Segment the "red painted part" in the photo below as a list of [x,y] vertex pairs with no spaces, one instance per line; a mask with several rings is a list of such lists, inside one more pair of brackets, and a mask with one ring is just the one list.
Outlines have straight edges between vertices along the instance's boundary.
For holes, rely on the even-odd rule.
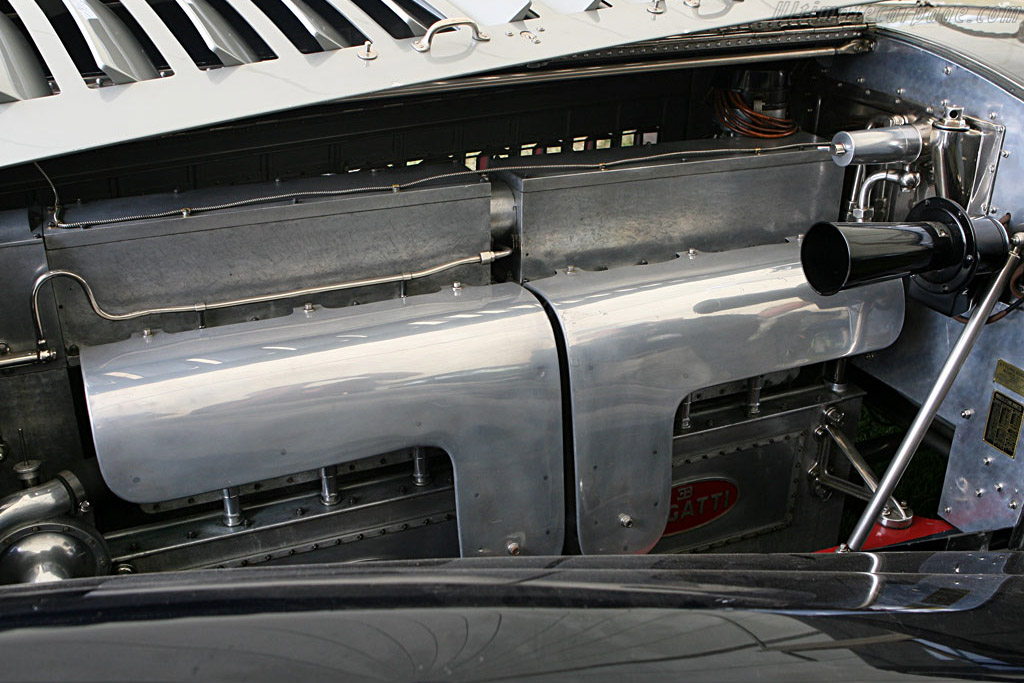
[[[941,520],[919,517],[915,517],[911,526],[901,530],[885,528],[876,523],[864,544],[862,550],[872,550],[920,539],[954,530],[955,528]],[[838,546],[817,551],[817,553],[834,553]]]
[[663,536],[669,536],[691,530],[713,522],[731,510],[739,499],[739,490],[734,482],[719,477],[680,484],[673,487],[670,503],[670,512]]

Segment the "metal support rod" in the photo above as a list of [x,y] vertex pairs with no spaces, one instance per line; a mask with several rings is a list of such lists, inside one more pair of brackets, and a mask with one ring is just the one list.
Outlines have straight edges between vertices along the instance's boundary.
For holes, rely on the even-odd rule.
[[748,387],[747,406],[746,411],[748,416],[754,416],[760,414],[760,402],[761,394],[764,384],[764,377],[759,375],[748,379]]
[[980,303],[976,307],[943,366],[931,390],[922,405],[880,483],[873,498],[864,510],[847,543],[849,550],[857,551],[861,549],[874,524],[909,464],[949,390],[1010,278],[1020,259],[1020,248],[1024,241],[1024,233],[1016,233],[1012,239],[1013,247],[1002,269],[993,280]]
[[431,481],[431,476],[429,470],[429,462],[424,448],[420,447],[414,447],[412,452],[413,458],[413,479],[416,486],[427,486]]
[[809,59],[870,52],[872,47],[868,41],[858,38],[839,46],[784,50],[701,57],[690,57],[677,59],[635,62],[623,64],[605,64],[593,66],[519,72],[495,75],[463,77],[449,80],[441,80],[389,89],[385,91],[348,98],[347,102],[371,99],[392,98],[439,92],[449,93],[470,90],[557,81],[573,80],[639,73],[653,73],[667,71],[751,64],[794,59]]
[[337,466],[320,467],[319,473],[321,486],[320,501],[324,506],[332,506],[340,503],[340,495],[337,489]]
[[53,350],[41,349],[36,351],[14,354],[0,355],[0,369],[17,366],[42,362],[46,362],[56,359],[56,354]]
[[[879,482],[873,471],[861,455],[852,440],[843,432],[830,424],[826,424],[821,427],[831,438],[861,477],[872,494],[878,490]],[[907,517],[901,505],[890,495],[888,505],[896,515],[903,519]]]
[[819,471],[812,474],[815,483],[843,494],[849,496],[868,502],[872,499],[873,493],[866,488],[849,482],[833,475],[828,474],[823,471]]
[[846,374],[847,366],[847,358],[840,358],[833,362],[827,371],[828,384],[832,390],[839,393],[844,392],[847,388]]
[[221,492],[223,504],[222,523],[228,527],[235,527],[243,524],[243,516],[241,507],[238,487],[223,488]]
[[692,394],[688,394],[681,404],[679,411],[679,418],[677,426],[677,431],[685,431],[690,429],[692,424],[691,421]]

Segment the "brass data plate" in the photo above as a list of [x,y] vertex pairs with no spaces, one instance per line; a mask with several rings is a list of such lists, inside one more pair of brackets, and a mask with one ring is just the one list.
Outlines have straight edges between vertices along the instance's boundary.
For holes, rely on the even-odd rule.
[[1012,458],[1015,457],[1016,446],[1024,419],[1024,405],[997,390],[992,396],[983,439],[987,443]]
[[994,380],[1001,385],[1024,397],[1024,370],[1021,369],[1003,360],[998,360]]

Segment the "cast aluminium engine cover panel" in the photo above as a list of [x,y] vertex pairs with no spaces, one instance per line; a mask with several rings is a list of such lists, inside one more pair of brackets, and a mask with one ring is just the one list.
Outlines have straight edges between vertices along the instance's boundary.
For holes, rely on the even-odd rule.
[[900,333],[904,316],[903,285],[898,281],[864,286],[827,298],[814,294],[803,275],[797,244],[785,244],[715,253],[701,253],[657,264],[599,272],[563,273],[528,285],[553,308],[567,345],[579,542],[584,553],[646,552],[656,544],[666,527],[672,479],[672,435],[674,414],[685,395],[708,386],[866,352],[891,345]]
[[161,501],[340,463],[406,447],[431,445],[445,450],[453,461],[460,542],[463,556],[506,554],[510,540],[530,554],[560,554],[564,536],[560,379],[553,329],[539,301],[516,284],[446,291],[356,307],[295,312],[289,316],[187,332],[165,333],[81,349],[81,365],[98,460],[107,483],[116,494],[136,504]]

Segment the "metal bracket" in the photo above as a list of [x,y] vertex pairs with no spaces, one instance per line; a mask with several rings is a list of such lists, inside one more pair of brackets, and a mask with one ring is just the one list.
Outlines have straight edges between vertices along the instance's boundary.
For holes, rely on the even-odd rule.
[[[810,474],[818,484],[869,502],[878,487],[878,479],[856,447],[853,441],[837,427],[844,417],[836,408],[831,408],[825,412],[826,421],[816,429],[815,435],[820,438],[829,437],[839,450],[848,460],[864,481],[867,488],[860,487],[828,474],[823,462],[816,463]],[[914,515],[910,508],[889,496],[888,503],[879,519],[879,523],[888,528],[899,529],[908,528],[912,524]]]
[[482,32],[476,22],[467,17],[456,17],[438,21],[431,25],[423,36],[419,40],[412,43],[412,47],[419,52],[429,52],[435,35],[440,32],[451,28],[455,28],[461,26],[467,26],[471,28],[473,40],[480,42],[486,42],[490,40],[490,36]]

